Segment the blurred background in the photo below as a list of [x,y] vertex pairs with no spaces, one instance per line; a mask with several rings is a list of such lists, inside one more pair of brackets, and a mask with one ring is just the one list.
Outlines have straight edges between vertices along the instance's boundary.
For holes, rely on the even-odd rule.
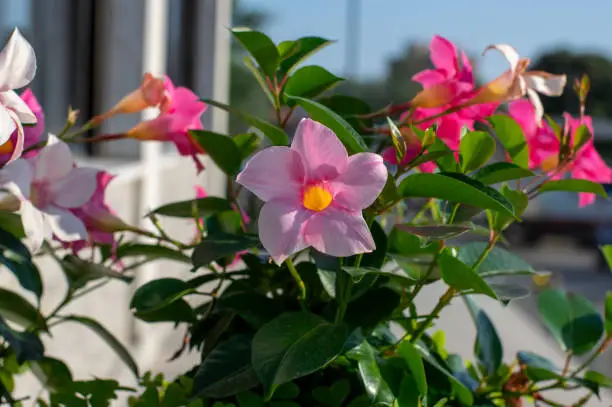
[[[245,26],[265,32],[276,42],[314,34],[338,41],[310,60],[347,80],[333,91],[360,97],[376,108],[410,99],[420,88],[411,79],[412,75],[430,66],[428,43],[434,34],[443,35],[468,53],[479,83],[491,80],[507,68],[505,60],[493,53],[482,58],[481,51],[491,43],[509,43],[523,55],[532,58],[532,69],[568,74],[568,84],[586,72],[592,84],[586,111],[593,116],[597,150],[612,165],[612,29],[609,22],[612,6],[610,0],[591,0],[586,4],[548,0],[517,0],[510,2],[479,0],[443,1],[367,0],[168,0],[0,0],[0,37],[7,38],[14,26],[19,27],[35,47],[40,67],[32,88],[46,111],[47,131],[60,131],[69,105],[79,109],[84,120],[112,106],[119,98],[139,85],[147,61],[146,30],[148,19],[147,8],[164,7],[157,13],[165,41],[153,43],[175,85],[190,87],[202,96],[225,100],[247,112],[271,118],[272,110],[242,61],[245,55],[239,44],[231,42],[226,27]],[[589,207],[579,209],[575,194],[548,194],[531,205],[524,221],[508,233],[513,250],[539,270],[552,270],[551,284],[585,295],[602,307],[606,289],[612,289],[612,277],[597,249],[600,244],[612,244],[612,203],[601,199]],[[175,168],[182,182],[166,170],[167,183],[157,177],[157,197],[144,203],[137,200],[143,184],[123,184],[115,189],[116,201],[123,215],[139,221],[139,208],[194,195],[192,185],[198,182],[214,193],[223,194],[224,180],[211,166],[202,177],[183,181],[185,171],[193,172],[189,166]],[[534,316],[534,297],[494,312],[493,321],[516,342],[507,349],[537,350],[558,358],[556,346]],[[119,175],[126,164],[143,162],[147,153],[136,143],[122,142],[79,147],[80,159],[105,166]],[[244,123],[209,110],[204,119],[205,128],[235,132],[247,130]],[[576,114],[579,106],[571,91],[562,97],[544,100],[547,113],[557,119],[566,111]],[[143,358],[158,370],[176,344],[176,335],[169,334]],[[125,333],[124,340],[138,349],[140,341],[132,322],[113,322],[115,329]],[[116,119],[101,128],[101,132],[123,131],[140,120],[136,116]],[[467,324],[466,316],[450,313],[440,324],[460,326]],[[608,354],[594,367],[612,374],[612,358]],[[172,148],[163,148],[157,159],[174,156]],[[469,353],[473,338],[470,332],[461,350]],[[162,273],[177,273],[174,268],[164,266]],[[90,311],[98,306],[95,298],[87,306]],[[161,349],[165,350],[154,361],[150,356]],[[116,313],[127,312],[118,301]],[[438,297],[433,294],[424,304],[430,304]],[[524,282],[537,291],[538,287],[528,280]],[[178,373],[184,365],[169,369]]]

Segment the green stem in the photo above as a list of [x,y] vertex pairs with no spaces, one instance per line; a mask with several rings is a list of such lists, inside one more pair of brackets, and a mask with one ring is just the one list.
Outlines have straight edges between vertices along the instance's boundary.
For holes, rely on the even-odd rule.
[[[335,319],[336,324],[340,323],[343,319],[346,312],[351,295],[352,291],[352,279],[350,275],[341,268],[337,271],[336,292],[336,299],[338,303],[338,306]],[[358,257],[359,262],[361,257]]]
[[284,261],[296,282],[300,291],[300,304],[303,311],[305,312],[307,311],[306,302],[306,287],[301,277],[297,271],[290,257],[289,257]]
[[416,342],[423,334],[432,321],[439,316],[439,314],[444,307],[449,304],[456,292],[455,288],[449,287],[445,293],[441,296],[438,302],[432,311],[429,315],[423,322],[419,324],[412,337],[411,341]]
[[571,374],[571,378],[576,376],[582,371],[588,367],[607,347],[612,340],[612,337],[607,337],[604,340],[595,352],[581,365]]

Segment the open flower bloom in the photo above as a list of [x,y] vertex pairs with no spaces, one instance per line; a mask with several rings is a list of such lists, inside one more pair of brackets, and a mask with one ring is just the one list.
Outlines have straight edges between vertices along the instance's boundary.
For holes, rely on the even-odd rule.
[[96,170],[87,168],[78,168],[74,166],[74,162],[69,147],[64,143],[53,139],[51,144],[43,148],[38,155],[32,158],[18,160],[9,164],[0,171],[0,187],[12,191],[13,195],[20,199],[20,212],[26,236],[26,242],[34,252],[39,249],[44,239],[54,235],[62,241],[67,242],[87,239],[87,231],[83,222],[70,211],[72,209],[81,207],[90,200],[96,189]]
[[206,104],[200,101],[198,96],[188,89],[183,87],[175,87],[167,76],[163,83],[167,97],[160,106],[160,113],[157,118],[139,123],[127,132],[127,136],[141,140],[169,141],[174,143],[179,153],[184,156],[192,156],[199,173],[204,168],[196,155],[205,153],[200,145],[189,135],[188,130],[202,130],[201,116],[207,108]]
[[33,48],[16,28],[0,54],[0,145],[5,144],[14,132],[18,133],[10,152],[8,162],[16,160],[22,153],[24,146],[24,130],[21,124],[35,124],[37,119],[35,115],[24,101],[13,91],[29,84],[35,76],[36,68],[36,58]]
[[344,146],[330,129],[310,119],[302,119],[297,129],[291,147],[270,147],[259,152],[252,157],[236,180],[265,202],[260,213],[258,225],[261,243],[277,264],[282,263],[288,256],[310,246],[321,252],[334,256],[341,257],[373,251],[376,246],[361,211],[373,203],[382,190],[387,178],[387,170],[380,155],[369,153],[360,153],[349,157]]
[[96,187],[94,192],[90,199],[83,205],[69,210],[85,225],[88,235],[88,239],[74,242],[67,244],[76,252],[94,243],[105,244],[112,246],[114,245],[114,233],[116,232],[130,229],[130,226],[121,220],[110,207],[106,201],[106,190],[110,182],[115,177],[104,171],[99,171],[96,175]]
[[[20,96],[21,98],[34,114],[37,120],[36,125],[23,127],[23,148],[27,149],[40,142],[44,131],[45,122],[44,121],[44,114],[43,110],[35,96],[30,89],[26,89]],[[9,161],[17,143],[18,143],[19,133],[16,129],[5,144],[0,145],[0,164],[4,164]],[[37,154],[39,151],[33,150],[22,155],[25,157],[31,157]]]
[[554,75],[546,72],[538,71],[526,71],[530,62],[530,58],[521,58],[517,51],[509,45],[502,44],[488,46],[485,50],[485,54],[488,50],[494,49],[501,52],[510,65],[510,69],[480,89],[474,98],[471,103],[503,102],[515,100],[526,95],[534,106],[536,123],[540,123],[544,113],[544,110],[538,93],[550,96],[560,96],[563,92],[566,82],[566,75]]

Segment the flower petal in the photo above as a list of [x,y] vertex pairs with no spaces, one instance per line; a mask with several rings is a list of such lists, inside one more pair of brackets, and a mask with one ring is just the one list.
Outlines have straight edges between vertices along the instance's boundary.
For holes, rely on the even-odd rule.
[[55,204],[64,208],[77,208],[88,202],[92,197],[97,188],[97,177],[98,171],[92,168],[73,168],[66,177],[50,185],[49,193],[52,194],[52,199]]
[[324,180],[331,180],[344,172],[348,162],[348,154],[345,147],[331,130],[322,124],[307,118],[305,118],[300,121],[291,145],[291,149],[298,152],[302,158],[302,161],[306,172],[307,180],[317,181]]
[[257,153],[246,163],[245,168],[237,175],[237,182],[244,186],[264,201],[281,198],[299,200],[301,192],[301,188],[304,181],[305,175],[301,157],[299,153],[287,147],[279,146],[267,148]]
[[54,206],[49,206],[44,209],[44,217],[46,222],[55,236],[60,240],[64,242],[71,242],[81,240],[85,240],[89,237],[84,223],[70,211]]
[[303,236],[303,231],[307,221],[312,215],[312,213],[287,201],[279,200],[272,200],[265,203],[260,213],[258,222],[259,234],[262,244],[266,250],[274,260],[279,265],[289,256],[307,247],[306,243]]
[[43,213],[36,208],[31,202],[26,200],[22,202],[20,212],[22,223],[26,237],[24,240],[24,244],[34,253],[40,250],[45,238],[51,235],[49,228],[46,226]]
[[37,118],[28,105],[18,94],[13,91],[0,92],[0,104],[2,104],[9,109],[15,112],[20,122],[24,124],[37,124]]
[[375,249],[375,244],[371,234],[361,212],[352,213],[343,211],[331,207],[323,211],[315,214],[307,223],[304,232],[306,242],[320,252],[337,257],[344,257],[356,254],[370,252]]
[[447,79],[444,74],[437,70],[426,69],[412,76],[412,80],[419,83],[424,87],[429,87],[438,83],[442,82]]
[[25,133],[23,128],[15,112],[11,110],[7,110],[8,114],[10,115],[16,126],[17,134],[16,141],[15,145],[7,162],[10,163],[18,159],[22,154],[24,149],[25,141]]
[[372,153],[360,153],[349,157],[348,164],[346,171],[331,183],[331,189],[334,194],[332,205],[351,212],[355,212],[360,211],[370,206],[376,199],[381,192],[387,180],[387,170],[380,155]]
[[558,96],[562,95],[566,84],[566,75],[555,75],[539,71],[531,71],[524,74],[523,76],[526,83],[527,87],[533,89],[542,94],[549,96]]
[[70,149],[66,143],[59,141],[58,142],[45,146],[40,152],[36,158],[35,165],[35,171],[34,176],[35,180],[57,181],[67,176],[73,168],[74,162]]
[[494,45],[490,45],[485,48],[483,55],[490,50],[494,49],[500,52],[509,63],[512,71],[516,69],[519,64],[520,59],[520,55],[518,53],[514,48],[509,45],[505,44],[496,44]]
[[534,108],[534,112],[535,122],[538,126],[541,124],[542,118],[544,114],[544,108],[541,101],[539,96],[535,90],[528,88],[527,91],[527,95],[532,104]]
[[445,38],[435,34],[430,44],[430,57],[433,64],[437,69],[444,70],[448,76],[453,76],[457,73],[458,67],[457,51],[455,45]]
[[535,113],[534,105],[528,100],[524,99],[520,99],[508,104],[508,110],[510,115],[519,125],[523,131],[525,136],[528,141],[533,138],[536,134],[538,126],[534,119]]
[[32,81],[36,72],[36,59],[34,51],[30,44],[21,34],[18,29],[15,29],[9,40],[0,54],[0,92],[8,91],[14,89],[22,88]]
[[7,142],[12,134],[17,128],[17,123],[13,119],[9,111],[4,106],[0,106],[0,145],[1,145]]
[[31,164],[26,160],[18,160],[6,165],[0,172],[0,188],[5,189],[20,199],[28,199],[30,195],[30,190],[33,177],[33,169]]

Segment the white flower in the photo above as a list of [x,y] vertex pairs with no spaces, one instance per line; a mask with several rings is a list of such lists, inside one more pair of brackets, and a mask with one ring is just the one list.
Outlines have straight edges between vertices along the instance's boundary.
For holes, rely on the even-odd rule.
[[88,235],[85,226],[81,220],[72,213],[69,209],[77,208],[88,202],[95,192],[97,170],[88,168],[79,168],[74,166],[74,162],[70,149],[65,143],[58,141],[44,147],[37,156],[29,159],[20,159],[9,164],[0,171],[0,188],[9,192],[15,197],[21,200],[20,211],[26,236],[25,242],[34,252],[40,248],[45,238],[55,236],[64,242],[68,242],[86,239]]
[[0,53],[0,145],[6,143],[13,132],[17,129],[18,138],[9,162],[13,161],[19,157],[23,151],[24,135],[22,124],[35,124],[37,120],[34,114],[27,105],[14,91],[29,84],[35,76],[36,68],[36,59],[34,51],[31,45],[21,34],[18,29],[15,29],[6,45]]

